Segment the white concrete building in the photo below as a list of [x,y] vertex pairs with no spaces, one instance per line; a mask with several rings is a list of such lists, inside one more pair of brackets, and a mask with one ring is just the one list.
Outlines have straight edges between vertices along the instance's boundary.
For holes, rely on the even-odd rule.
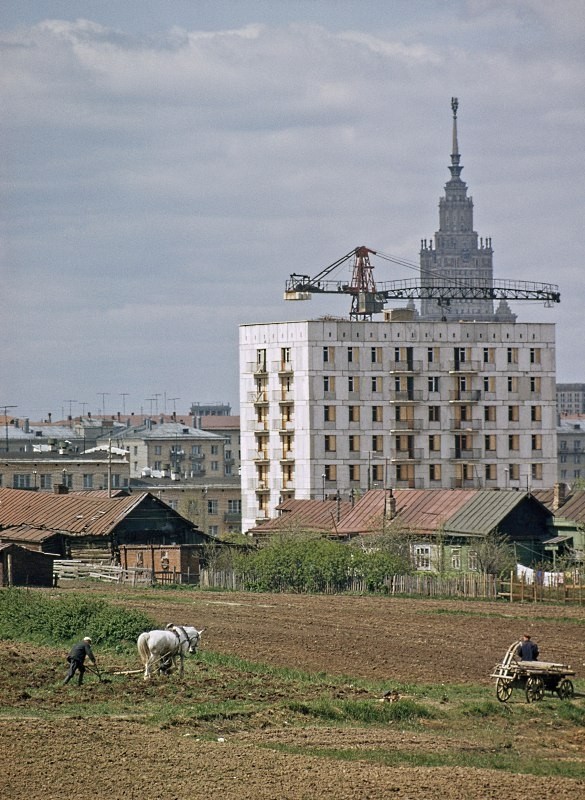
[[285,497],[312,498],[340,494],[343,499],[374,486],[405,488],[551,487],[556,481],[557,467],[554,324],[539,323],[400,321],[355,321],[326,318],[321,320],[244,325],[240,327],[240,401],[242,456],[242,519],[244,532],[258,521],[275,515],[274,508]]

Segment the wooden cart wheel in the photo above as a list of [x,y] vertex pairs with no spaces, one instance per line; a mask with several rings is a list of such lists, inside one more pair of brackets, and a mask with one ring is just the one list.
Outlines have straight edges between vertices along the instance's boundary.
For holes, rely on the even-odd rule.
[[574,697],[574,687],[572,681],[568,679],[562,679],[558,685],[556,690],[558,695],[560,699],[568,699]]
[[527,702],[535,702],[543,699],[545,691],[545,686],[542,677],[538,676],[532,676],[527,679],[526,686],[526,694]]
[[498,678],[496,682],[496,693],[497,699],[501,702],[506,702],[510,698],[512,691],[512,685],[513,681],[509,679],[502,678]]

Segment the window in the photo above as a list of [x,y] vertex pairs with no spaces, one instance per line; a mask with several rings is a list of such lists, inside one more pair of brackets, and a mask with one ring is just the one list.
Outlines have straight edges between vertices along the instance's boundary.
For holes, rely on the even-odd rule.
[[266,372],[266,366],[267,362],[266,355],[266,349],[258,349],[257,354],[256,371]]
[[461,552],[460,548],[451,548],[451,568],[455,570],[461,570]]
[[489,422],[496,422],[496,406],[484,406],[484,421]]
[[191,448],[191,454],[196,456],[200,456],[202,452],[202,450],[201,445],[192,445]]
[[218,455],[219,453],[219,446],[217,445],[211,445],[211,455]]
[[207,514],[212,515],[218,515],[218,499],[207,499]]
[[433,405],[428,407],[429,422],[440,422],[440,406]]
[[438,348],[428,347],[427,352],[427,363],[433,363],[438,360]]
[[415,568],[421,570],[431,570],[431,549],[430,545],[414,545],[414,556]]
[[510,451],[515,451],[519,450],[519,434],[509,434],[508,437],[508,447]]
[[437,434],[429,436],[429,452],[440,452],[441,446],[441,439],[440,435]]
[[[73,487],[73,475],[65,472],[62,475],[62,484],[68,488],[68,489],[72,489]],[[107,485],[107,476],[105,476],[106,478],[105,485]]]
[[485,464],[485,480],[490,481],[496,480],[497,476],[496,465],[494,464]]
[[359,392],[359,377],[355,376],[348,376],[348,393]]
[[430,481],[437,481],[441,480],[441,464],[430,464],[429,467],[429,477]]
[[349,464],[349,480],[354,482],[360,480],[360,465],[356,464]]
[[508,420],[511,422],[518,422],[520,417],[519,412],[519,406],[508,406]]
[[291,347],[282,347],[281,350],[281,365],[284,366],[290,364],[291,360]]
[[13,476],[13,488],[30,488],[31,484],[31,474],[23,474],[15,473]]
[[533,463],[531,466],[531,475],[532,479],[537,480],[542,480],[543,474],[543,465],[540,463]]
[[359,352],[357,348],[352,347],[348,347],[348,364],[357,363],[358,363],[358,354]]
[[518,364],[518,348],[509,347],[507,350],[507,364]]
[[509,464],[508,468],[509,472],[509,479],[517,481],[520,477],[520,468],[519,464]]
[[542,422],[542,406],[531,406],[531,421],[536,422]]
[[372,446],[371,448],[373,452],[383,452],[383,436],[379,435],[373,435],[372,438]]
[[483,347],[483,363],[494,363],[495,359],[495,352],[494,348]]
[[324,422],[334,422],[336,418],[336,406],[325,405],[323,410],[324,412]]
[[382,363],[382,347],[371,347],[371,363]]
[[349,435],[349,452],[359,452],[360,448],[360,435]]
[[333,364],[334,357],[333,354],[333,346],[323,346],[323,363],[328,364]]
[[133,449],[134,453],[134,456],[137,456],[138,454],[138,447],[136,446],[135,445]]
[[211,461],[210,466],[211,471],[219,471],[219,462],[217,461]]
[[394,388],[395,392],[400,392],[402,388],[402,384],[401,379],[398,375],[394,379]]
[[484,435],[484,446],[486,452],[496,452],[496,443],[497,439],[495,435]]
[[355,405],[349,405],[348,410],[349,422],[359,422],[360,418],[360,407]]
[[428,392],[439,392],[439,376],[428,376]]
[[468,551],[468,571],[477,571],[479,566],[479,562],[478,555],[476,551]]
[[162,446],[160,445],[155,445],[154,448],[154,454],[157,455],[161,455],[162,453]]
[[513,393],[518,392],[518,378],[515,376],[508,376],[507,380],[507,384],[508,392]]
[[219,533],[219,526],[217,525],[209,525],[208,528],[208,535],[212,536],[213,537],[217,537]]
[[232,499],[228,501],[228,513],[233,514],[241,514],[241,499]]
[[380,392],[381,390],[382,379],[381,378],[376,376],[372,376],[371,379],[371,391],[374,392]]
[[383,412],[382,406],[372,406],[372,422],[382,422]]
[[324,392],[335,392],[335,376],[323,376],[323,384]]
[[541,348],[530,348],[530,364],[541,364]]
[[532,451],[542,451],[542,434],[533,434],[531,437],[531,447]]
[[491,393],[495,392],[495,376],[488,377],[484,376],[483,379],[483,388],[484,392]]
[[86,489],[93,489],[93,474],[83,474],[83,488]]
[[383,465],[377,464],[372,465],[372,481],[382,483],[384,482],[384,470]]
[[[52,476],[49,474],[40,474],[40,489],[51,489],[53,485],[52,480]],[[1,480],[0,481],[0,485],[2,485]]]
[[336,435],[326,435],[324,438],[324,446],[325,452],[336,452]]
[[336,481],[337,477],[337,469],[336,465],[332,464],[327,464],[324,468],[325,480],[330,481]]
[[530,393],[539,393],[541,390],[541,378],[537,376],[530,376]]

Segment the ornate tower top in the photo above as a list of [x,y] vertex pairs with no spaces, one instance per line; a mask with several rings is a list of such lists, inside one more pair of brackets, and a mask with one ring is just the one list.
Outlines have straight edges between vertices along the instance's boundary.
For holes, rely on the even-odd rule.
[[457,120],[458,98],[452,96],[451,101],[451,106],[453,114],[453,138],[451,158],[451,165],[449,168],[451,172],[452,178],[454,180],[460,179],[460,174],[463,168],[460,164],[460,157],[458,145],[457,128]]

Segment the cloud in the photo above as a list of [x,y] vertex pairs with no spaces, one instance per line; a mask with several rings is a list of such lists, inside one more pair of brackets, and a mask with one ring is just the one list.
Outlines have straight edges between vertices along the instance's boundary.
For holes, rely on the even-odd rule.
[[[580,4],[565,3],[574,26],[555,19],[548,4],[537,2],[486,2],[428,3],[426,16],[410,3],[382,16],[378,27],[297,20],[274,24],[252,17],[243,25],[200,30],[178,18],[153,34],[103,23],[103,19],[48,20],[2,32],[0,37],[4,203],[3,228],[4,339],[10,343],[5,377],[9,401],[26,407],[31,390],[46,407],[86,385],[88,396],[110,375],[131,374],[135,395],[152,394],[156,379],[189,402],[209,379],[216,395],[237,406],[237,325],[242,322],[306,317],[319,313],[348,313],[335,298],[297,305],[282,302],[283,285],[290,272],[314,273],[360,243],[416,262],[419,242],[438,228],[437,202],[447,178],[451,137],[450,97],[460,97],[459,136],[465,178],[475,201],[475,227],[480,235],[494,237],[496,274],[505,278],[559,282],[563,296],[562,313],[546,311],[546,320],[559,322],[559,378],[577,380],[577,341],[562,328],[563,319],[578,321],[583,294],[577,239],[584,202],[576,176],[583,167],[583,60],[576,54],[583,23]],[[378,280],[414,276],[381,265]],[[515,308],[523,320],[545,313],[540,307]],[[183,384],[179,391],[170,387],[175,374]]]

